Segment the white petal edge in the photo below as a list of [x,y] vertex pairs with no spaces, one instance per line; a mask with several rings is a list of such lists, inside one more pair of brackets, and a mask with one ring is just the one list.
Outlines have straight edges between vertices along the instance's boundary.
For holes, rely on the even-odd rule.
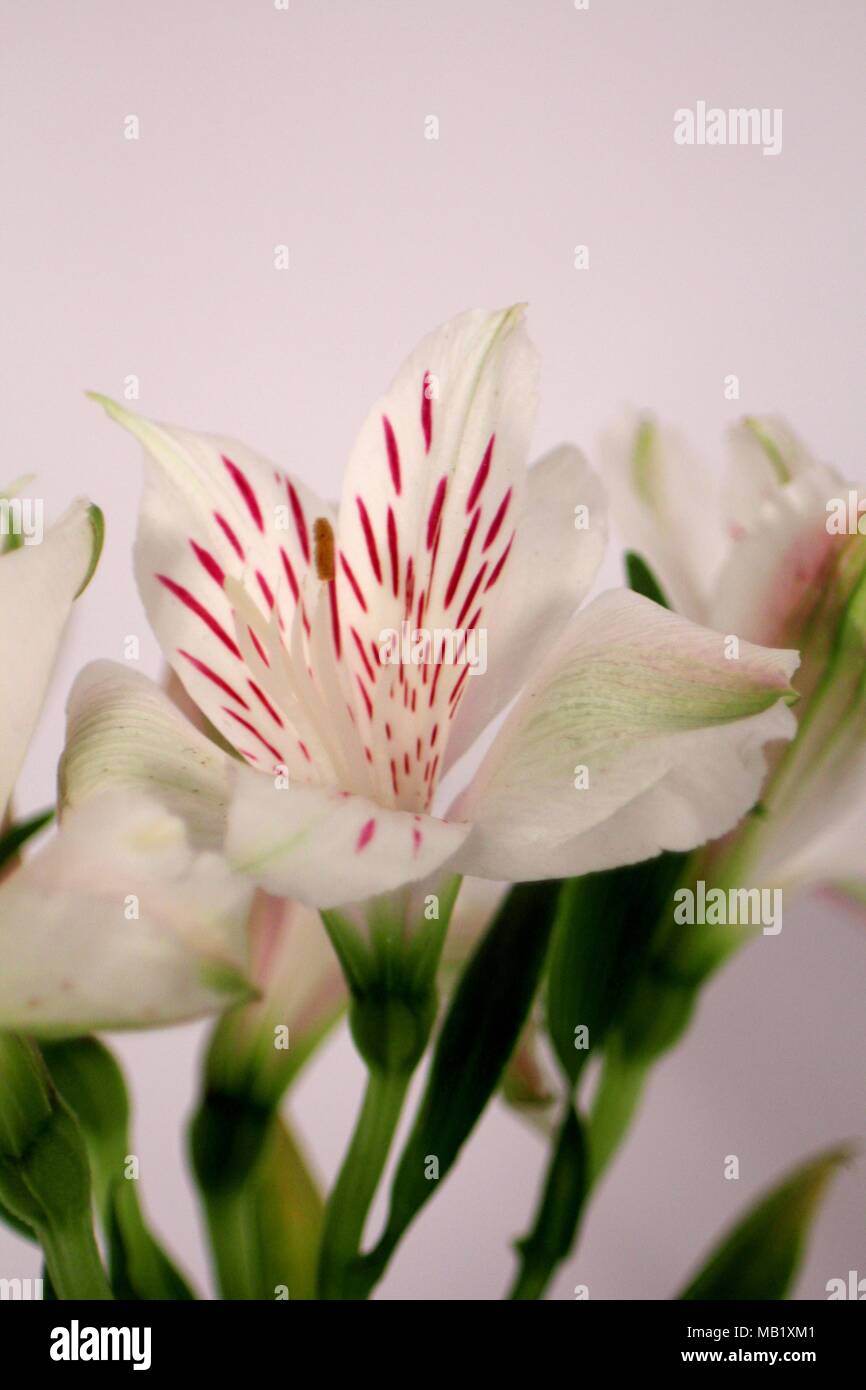
[[163,1026],[218,1011],[251,992],[244,978],[247,962],[246,920],[252,896],[251,886],[233,877],[219,856],[191,851],[182,822],[150,799],[116,791],[99,797],[66,818],[60,831],[0,887],[0,1026],[42,1036],[72,1035],[94,1030]]
[[[474,827],[452,866],[464,873],[516,881],[570,876],[646,859],[663,849],[684,850],[727,832],[757,799],[766,770],[764,744],[793,736],[797,722],[783,700],[798,654],[740,645],[739,660],[725,661],[722,637],[625,590],[604,593],[577,617],[543,671],[515,705],[472,783],[451,812]],[[588,787],[576,788],[583,767],[588,770]]]

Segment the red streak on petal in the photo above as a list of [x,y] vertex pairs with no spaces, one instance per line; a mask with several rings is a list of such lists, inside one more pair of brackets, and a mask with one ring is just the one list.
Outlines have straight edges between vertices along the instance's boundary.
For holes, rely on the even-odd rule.
[[421,847],[423,837],[421,832],[415,825],[412,828],[413,852],[417,855]]
[[490,438],[483,458],[471,487],[466,506],[467,514],[472,511],[490,472],[491,462],[495,439],[495,432]]
[[421,739],[418,736],[416,739],[416,749],[415,751],[416,761],[420,762],[422,751]]
[[369,764],[373,765],[373,756],[371,751],[369,747],[365,747],[364,751],[366,759]]
[[425,443],[425,452],[429,453],[432,437],[432,399],[428,392],[430,381],[430,372],[425,372],[422,381],[421,412],[421,422]]
[[394,432],[388,417],[383,415],[382,419],[390,471],[394,487],[398,497],[401,492],[401,478],[399,452]]
[[224,706],[222,711],[245,728],[276,758],[277,762],[282,763],[283,759],[281,753],[261,735],[254,725],[231,710]]
[[375,683],[375,674],[364,649],[362,640],[354,627],[350,627],[351,634],[363,663],[367,674],[371,682]]
[[480,507],[475,512],[469,528],[465,536],[447,587],[444,602],[446,608],[451,602],[457,589],[465,567],[468,556],[480,518]]
[[431,709],[435,701],[437,687],[443,668],[440,663],[436,668],[430,691],[429,706]]
[[410,554],[407,562],[406,577],[406,604],[405,609],[407,617],[411,616],[411,612],[414,599],[414,574],[413,559]]
[[376,823],[375,819],[369,819],[362,827],[358,836],[355,848],[357,853],[361,851],[370,843],[374,835],[376,827]]
[[294,600],[297,603],[299,595],[299,585],[289,558],[284,548],[281,545],[280,550],[284,571],[289,582]]
[[449,702],[453,708],[459,698],[461,692],[468,677],[471,668],[467,665],[463,670],[449,697]]
[[403,759],[404,772],[407,777],[410,775],[410,763],[409,756],[408,752],[404,752]]
[[413,689],[411,696],[411,709],[412,713],[416,713],[416,704],[417,690]]
[[377,581],[381,584],[382,580],[382,575],[380,562],[374,534],[370,519],[363,501],[360,497],[355,497],[372,568]]
[[271,609],[273,609],[275,601],[273,593],[266,579],[262,573],[257,570],[256,575],[260,588],[265,599]]
[[222,588],[225,578],[225,572],[213,556],[204,548],[197,544],[195,540],[190,539],[190,544],[197,558],[211,578]]
[[440,759],[437,753],[432,766],[430,775],[431,785],[435,780],[436,774]]
[[371,699],[363,682],[360,677],[356,675],[356,679],[364,700],[368,716],[372,720],[373,712],[373,707]]
[[385,728],[386,736],[388,740],[392,740],[392,731],[390,723],[386,721]]
[[236,700],[244,709],[249,709],[247,702],[230,684],[203,662],[183,649],[179,649],[179,655],[183,657],[202,675],[208,679],[232,699]]
[[497,536],[501,527],[509,505],[512,495],[512,490],[510,487],[504,497],[494,517],[486,536],[482,549],[482,553],[486,552]]
[[247,630],[251,640],[258,654],[265,666],[269,667],[270,664],[264,648],[262,646],[254,630],[248,625]]
[[329,596],[333,639],[337,658],[341,657],[342,649],[338,605],[336,581],[332,579],[327,584]]
[[390,764],[392,787],[395,795],[399,794],[399,786],[395,761],[392,757]]
[[514,538],[513,532],[507,546],[502,554],[485,586],[484,592],[488,592],[496,582],[500,575],[509,554]]
[[284,727],[283,720],[279,714],[256,683],[252,679],[248,678],[248,684],[260,702],[280,728]]
[[359,586],[353,571],[347,559],[341,552],[340,558],[342,567],[358,602],[363,611],[367,613],[367,605],[362,592]]
[[255,524],[260,532],[264,533],[264,520],[258,500],[252,487],[245,475],[238,466],[225,456],[223,456],[223,462],[230,474],[250,513]]
[[422,621],[425,603],[425,594],[423,589],[419,596],[417,610],[416,626],[420,628],[422,625]]
[[292,482],[287,478],[286,485],[295,524],[304,559],[308,565],[310,561],[310,548],[307,524],[302,505]]
[[392,575],[392,581],[393,595],[397,597],[399,586],[399,565],[398,544],[396,520],[392,509],[389,506],[387,520],[387,533]]
[[241,653],[235,642],[218,621],[188,590],[165,575],[157,574],[156,578],[192,612],[204,622],[208,628],[212,631],[234,656],[241,660]]
[[225,518],[219,512],[214,512],[214,517],[238,556],[243,561],[246,557],[242,546],[233,529]]
[[297,740],[299,748],[302,754],[308,762],[312,762],[312,757],[305,743],[301,739]]
[[470,607],[487,570],[487,561],[481,567],[469,590],[460,612],[455,623],[455,628],[460,628],[467,612]]
[[431,747],[435,746],[436,741],[438,734],[438,723],[433,728],[430,741]]
[[436,489],[428,518],[426,541],[428,551],[432,548],[435,540],[445,498],[447,483],[446,477],[441,477]]

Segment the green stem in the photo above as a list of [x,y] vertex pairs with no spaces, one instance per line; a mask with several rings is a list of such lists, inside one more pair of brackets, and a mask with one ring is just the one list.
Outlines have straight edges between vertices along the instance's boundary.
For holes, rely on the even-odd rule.
[[112,1294],[102,1265],[90,1221],[81,1218],[64,1227],[56,1223],[40,1228],[36,1233],[43,1250],[52,1288],[57,1299],[64,1300],[112,1300]]
[[410,1078],[409,1071],[387,1071],[371,1066],[363,1103],[352,1139],[325,1213],[319,1271],[319,1297],[326,1299],[366,1297],[368,1282],[354,1266],[359,1259],[364,1223],[384,1168],[403,1105]]
[[631,1059],[624,1054],[614,1035],[607,1045],[597,1092],[592,1105],[589,1132],[590,1161],[589,1168],[589,1184],[594,1185],[611,1161],[627,1134],[638,1107],[651,1065],[643,1059]]

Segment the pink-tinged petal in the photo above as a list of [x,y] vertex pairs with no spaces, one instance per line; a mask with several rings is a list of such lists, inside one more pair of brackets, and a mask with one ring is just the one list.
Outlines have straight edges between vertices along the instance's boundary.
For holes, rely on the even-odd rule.
[[4,812],[44,701],[59,646],[74,600],[95,564],[96,524],[98,512],[81,499],[73,504],[61,520],[48,531],[40,544],[24,545],[0,557],[0,750],[0,821]]
[[59,832],[0,887],[0,1026],[42,1037],[77,1035],[91,1031],[166,1025],[224,1009],[252,992],[245,977],[248,961],[246,922],[252,897],[250,885],[232,877],[220,856],[191,849],[182,819],[168,814],[162,804],[127,788],[98,795],[65,816]]
[[426,877],[452,857],[467,835],[468,826],[383,808],[364,797],[311,787],[280,789],[272,781],[238,765],[228,818],[227,852],[233,867],[269,892],[289,897],[314,907],[327,908],[360,901]]
[[[457,617],[478,609],[478,623],[484,625],[500,598],[488,582],[494,568],[507,572],[507,545],[513,526],[498,540],[507,512],[518,513],[536,397],[536,359],[524,330],[522,308],[495,313],[473,312],[460,316],[426,338],[402,367],[389,391],[372,407],[352,453],[343,490],[338,533],[341,564],[337,573],[340,609],[360,639],[347,645],[344,656],[357,675],[353,698],[360,725],[371,725],[374,795],[386,803],[419,809],[429,806],[436,778],[414,756],[418,737],[425,743],[434,724],[446,728],[452,697],[467,663],[432,664],[412,660],[384,666],[374,687],[370,686],[366,653],[378,650],[386,631],[400,632],[403,619],[430,632],[454,630]],[[394,745],[384,756],[384,723],[392,728]]]
[[793,697],[789,684],[798,655],[740,643],[738,658],[728,660],[724,636],[700,627],[627,590],[604,593],[575,617],[511,711],[472,783],[453,809],[456,817],[473,822],[473,832],[453,862],[460,871],[483,877],[525,880],[573,876],[651,857],[662,849],[685,850],[726,833],[758,798],[766,770],[764,744],[791,737],[797,725],[788,703]]
[[[753,499],[753,509],[744,508],[741,514],[745,519],[733,530],[728,557],[721,571],[708,612],[711,625],[757,642],[800,646],[804,631],[825,593],[833,569],[850,537],[828,531],[828,503],[834,498],[848,499],[848,486],[831,467],[804,460],[802,445],[796,452],[792,446],[780,463],[790,481],[768,486],[760,501]],[[735,455],[742,469],[744,456],[751,461],[754,450],[744,447],[742,426],[734,433]]]

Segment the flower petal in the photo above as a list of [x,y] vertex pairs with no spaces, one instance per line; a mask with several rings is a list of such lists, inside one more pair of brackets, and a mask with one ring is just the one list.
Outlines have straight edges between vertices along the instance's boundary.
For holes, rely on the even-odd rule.
[[114,1028],[159,1026],[219,1010],[250,992],[244,978],[247,949],[245,922],[251,898],[251,887],[239,882],[216,855],[191,852],[182,822],[153,801],[124,792],[107,793],[66,818],[60,832],[0,887],[0,1026],[45,1037]]
[[768,416],[748,416],[737,422],[729,431],[731,462],[723,500],[728,526],[734,536],[741,528],[749,528],[757,518],[764,503],[775,498],[780,489],[815,470],[815,461],[805,445],[781,418]]
[[[789,480],[781,484],[773,474],[764,485],[756,482],[760,470],[755,470],[748,486],[756,485],[755,495],[749,498],[742,514],[749,518],[731,529],[733,536],[729,556],[719,576],[717,589],[708,612],[708,622],[719,630],[738,634],[753,642],[798,645],[804,629],[821,599],[832,569],[849,538],[829,532],[827,505],[832,498],[848,499],[847,485],[833,469],[810,460],[792,447],[784,456],[776,449]],[[735,449],[742,477],[747,477],[745,461],[753,462],[755,450],[742,442],[753,438],[741,425],[734,435],[741,447]]]
[[88,580],[98,558],[97,540],[101,537],[101,515],[85,501],[79,499],[38,545],[24,545],[0,557],[0,780],[0,819],[4,812],[41,709],[54,665],[57,651],[74,599]]
[[329,789],[301,787],[286,788],[239,765],[229,811],[227,853],[232,866],[272,893],[294,898],[313,907],[328,908],[360,901],[426,877],[454,854],[468,832],[468,826],[447,823],[425,815],[387,809],[363,797]]
[[146,611],[165,655],[193,699],[224,738],[252,764],[267,770],[284,763],[299,780],[323,781],[327,760],[309,729],[301,732],[286,716],[280,670],[296,619],[309,626],[302,595],[314,561],[313,525],[318,517],[333,519],[332,509],[300,482],[237,441],[145,421],[103,397],[98,397],[110,415],[140,439],[146,450],[145,482],[135,554],[136,574]]
[[231,759],[192,726],[160,687],[140,674],[115,662],[99,661],[89,665],[78,675],[67,704],[67,739],[59,770],[61,809],[74,810],[108,789],[125,789],[159,801],[167,812],[184,820],[193,847],[219,849],[224,841]]
[[586,597],[601,563],[607,538],[607,508],[603,485],[577,449],[566,444],[545,455],[528,473],[524,500],[508,570],[503,580],[502,602],[488,636],[487,670],[470,678],[448,745],[445,770],[467,751],[490,721],[506,708]]
[[390,389],[370,411],[351,456],[343,488],[338,529],[337,592],[345,658],[353,675],[355,715],[373,759],[376,800],[420,809],[429,805],[452,719],[466,686],[466,661],[434,664],[420,661],[381,666],[379,660],[384,634],[408,629],[454,631],[494,624],[522,493],[536,397],[536,358],[525,331],[521,306],[496,313],[464,313],[426,338],[403,366]]
[[683,439],[675,431],[651,419],[630,412],[605,434],[600,447],[601,475],[611,497],[613,517],[626,545],[647,559],[676,611],[698,621],[706,621],[707,606],[728,545],[718,504],[713,495],[712,481],[695,461]]
[[611,591],[596,600],[573,621],[560,644],[510,714],[474,780],[452,812],[475,827],[452,867],[484,877],[524,880],[570,876],[645,859],[664,849],[683,850],[725,833],[757,799],[765,771],[763,743],[792,736],[796,722],[784,703],[798,655],[740,644],[738,659],[725,659],[724,639],[628,591]]

